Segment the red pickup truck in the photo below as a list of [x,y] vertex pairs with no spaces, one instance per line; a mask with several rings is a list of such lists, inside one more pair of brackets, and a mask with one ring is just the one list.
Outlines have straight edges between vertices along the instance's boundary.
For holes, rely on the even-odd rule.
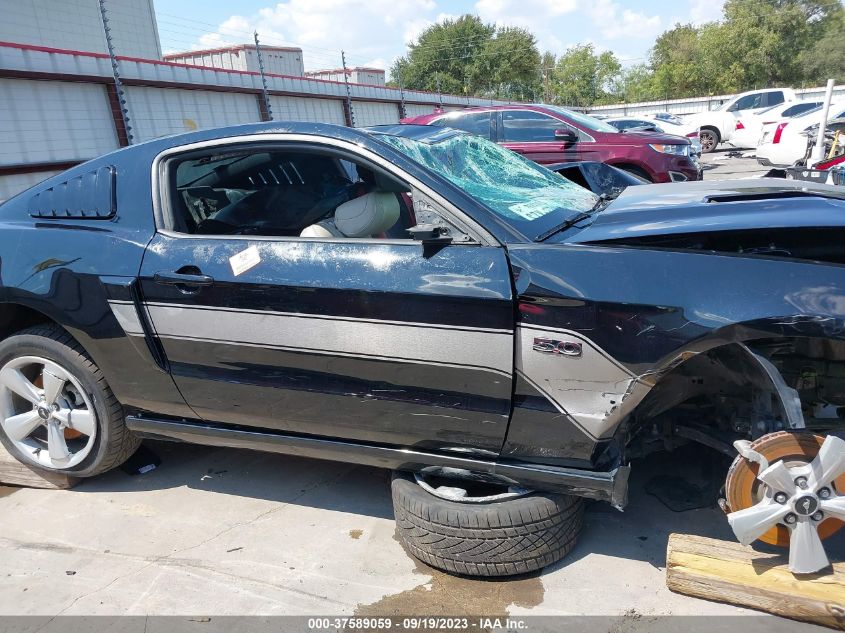
[[464,130],[497,142],[514,151],[540,164],[582,161],[598,161],[618,167],[645,179],[657,183],[701,180],[702,169],[690,154],[691,144],[689,138],[654,132],[622,131],[593,117],[560,107],[548,105],[509,105],[472,108],[449,112],[441,112],[403,119],[402,123],[444,126]]

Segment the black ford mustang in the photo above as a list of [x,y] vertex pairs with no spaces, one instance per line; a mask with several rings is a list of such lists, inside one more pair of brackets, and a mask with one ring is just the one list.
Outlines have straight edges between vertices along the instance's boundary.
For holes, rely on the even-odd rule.
[[651,185],[601,197],[486,140],[444,128],[399,126],[358,130],[318,124],[253,124],[166,138],[123,149],[58,175],[0,205],[0,440],[17,459],[45,469],[92,477],[122,463],[146,436],[334,459],[395,469],[392,487],[398,524],[412,552],[432,565],[463,574],[500,575],[530,572],[568,553],[580,527],[583,496],[625,505],[629,459],[669,446],[694,442],[736,457],[727,476],[725,507],[739,540],[789,544],[794,571],[814,571],[828,564],[821,540],[841,527],[845,518],[845,442],[838,438],[845,406],[845,203],[837,189],[777,181]]

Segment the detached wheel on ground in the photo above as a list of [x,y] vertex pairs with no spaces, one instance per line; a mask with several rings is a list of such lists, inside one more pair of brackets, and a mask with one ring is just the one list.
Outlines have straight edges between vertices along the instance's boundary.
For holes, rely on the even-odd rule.
[[72,337],[58,326],[44,325],[29,328],[0,342],[0,443],[21,462],[48,471],[80,477],[90,477],[107,471],[123,463],[139,446],[140,440],[131,434],[125,426],[123,409],[111,391],[98,367]]
[[399,533],[412,554],[431,566],[459,575],[492,577],[522,574],[541,569],[560,560],[572,550],[582,527],[583,515],[583,500],[573,496],[492,487],[487,484],[472,485],[396,472],[392,479],[392,494],[395,516]]
[[719,132],[713,128],[702,128],[699,133],[699,137],[702,148],[702,153],[709,153],[715,150],[721,140]]

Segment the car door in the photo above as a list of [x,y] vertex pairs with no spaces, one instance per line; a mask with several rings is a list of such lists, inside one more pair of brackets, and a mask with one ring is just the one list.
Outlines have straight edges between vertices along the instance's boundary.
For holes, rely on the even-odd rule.
[[578,134],[579,130],[556,118],[544,113],[531,110],[515,109],[500,110],[499,140],[506,147],[540,164],[580,161],[580,142],[563,142],[555,138],[555,130],[570,128]]
[[[252,235],[215,233],[215,219],[203,218],[196,227],[194,195],[210,197],[225,193],[228,199],[251,200],[241,189],[253,183],[258,193],[272,189],[277,204],[296,199],[287,189],[332,181],[337,174],[321,173],[286,151],[283,143],[270,149],[267,161],[233,151],[234,163],[202,173],[202,161],[230,154],[226,147],[213,149],[211,154],[168,157],[162,168],[166,185],[161,214],[164,225],[147,249],[141,272],[141,287],[147,309],[176,384],[199,417],[213,423],[254,427],[293,433],[435,449],[468,448],[497,452],[503,443],[511,404],[514,318],[508,262],[501,246],[459,242],[433,249],[410,239],[268,236],[266,226],[255,220]],[[408,184],[408,192],[396,191],[397,200],[424,200],[422,191]],[[232,204],[223,200],[213,217],[228,217]],[[368,163],[362,173],[380,173],[384,182],[384,165]],[[305,149],[339,159],[317,142]],[[415,224],[413,207],[405,207],[405,225]],[[378,177],[368,186],[381,187]]]

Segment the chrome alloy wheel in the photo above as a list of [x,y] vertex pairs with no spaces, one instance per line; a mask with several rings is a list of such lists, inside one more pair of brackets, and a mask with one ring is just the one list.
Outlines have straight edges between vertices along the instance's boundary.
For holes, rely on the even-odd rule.
[[828,566],[829,562],[818,529],[821,522],[829,518],[845,521],[845,494],[838,494],[833,482],[845,473],[845,440],[832,436],[827,436],[814,459],[807,463],[789,466],[782,460],[762,468],[756,478],[763,484],[762,499],[754,505],[728,514],[727,518],[738,540],[744,545],[748,545],[776,526],[783,525],[789,530],[789,569],[794,573],[803,574],[814,573]]
[[97,430],[96,414],[88,395],[73,375],[53,361],[35,356],[23,356],[11,360],[0,369],[0,424],[5,434],[21,454],[40,467],[54,470],[70,468],[79,464],[90,454],[94,446]]

